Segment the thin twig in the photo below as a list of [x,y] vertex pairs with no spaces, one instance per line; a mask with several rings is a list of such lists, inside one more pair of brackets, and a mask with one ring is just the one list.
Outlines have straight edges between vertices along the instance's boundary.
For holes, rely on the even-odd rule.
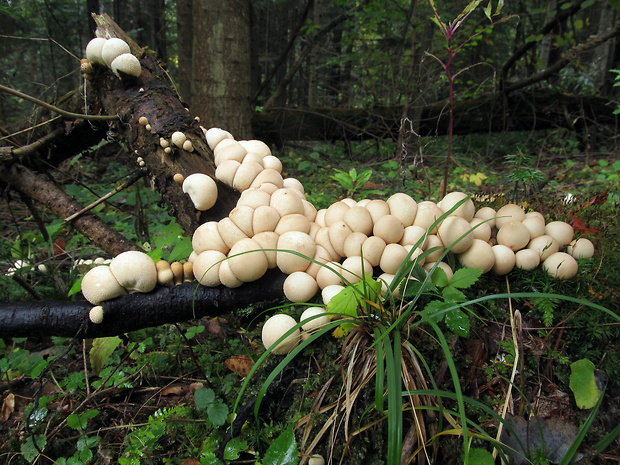
[[31,102],[42,107],[59,114],[67,118],[76,119],[83,119],[97,121],[106,121],[119,120],[120,118],[116,115],[88,115],[75,113],[66,111],[48,103],[31,96],[5,86],[0,85],[0,90],[18,97]]
[[90,204],[79,211],[69,216],[62,221],[69,222],[89,211],[109,198],[121,191],[129,187],[133,184],[138,180],[143,177],[145,173],[141,171],[138,171],[131,177],[124,182],[119,185],[114,189]]

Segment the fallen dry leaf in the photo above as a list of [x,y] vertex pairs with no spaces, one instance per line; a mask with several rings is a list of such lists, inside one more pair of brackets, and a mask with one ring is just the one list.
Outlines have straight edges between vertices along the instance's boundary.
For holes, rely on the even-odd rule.
[[10,393],[5,398],[0,409],[0,422],[6,422],[14,411],[15,407],[15,398],[14,394]]
[[243,377],[247,376],[252,367],[254,363],[248,356],[244,355],[234,356],[228,358],[224,363],[227,368]]
[[163,396],[176,395],[180,396],[185,395],[188,393],[189,387],[186,385],[172,385],[166,388],[165,388],[161,391],[161,395]]

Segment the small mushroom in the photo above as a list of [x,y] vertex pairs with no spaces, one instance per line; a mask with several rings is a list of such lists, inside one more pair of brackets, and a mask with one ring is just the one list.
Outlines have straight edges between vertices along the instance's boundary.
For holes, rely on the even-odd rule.
[[530,270],[534,269],[539,266],[540,262],[540,256],[538,252],[534,250],[530,249],[520,249],[515,254],[515,267],[525,270]]
[[284,295],[292,302],[307,302],[314,297],[318,290],[318,285],[315,279],[306,272],[298,271],[299,272],[294,272],[287,276],[283,285]]
[[120,78],[122,77],[121,74],[125,74],[130,76],[139,77],[141,73],[141,68],[140,61],[133,54],[129,53],[124,53],[117,56],[112,62],[110,66],[114,74]]
[[126,251],[113,258],[109,268],[120,285],[125,288],[128,292],[149,292],[153,290],[157,283],[157,271],[154,261],[146,254],[139,251]]
[[552,276],[557,279],[566,280],[564,279],[569,279],[575,276],[578,270],[578,265],[576,260],[570,254],[563,252],[557,252],[552,254],[543,262],[542,267]]
[[123,54],[130,54],[131,51],[129,46],[126,42],[119,38],[110,38],[103,43],[101,49],[101,57],[105,65],[110,69],[114,59]]
[[526,226],[519,220],[514,220],[506,222],[500,222],[499,213],[498,211],[498,217],[496,220],[496,224],[500,225],[497,234],[497,242],[510,248],[515,252],[527,246],[530,240],[530,233]]
[[402,239],[404,232],[404,227],[401,221],[396,216],[389,214],[383,216],[376,221],[375,222],[373,228],[373,235],[381,237],[387,244],[393,243],[397,243]]
[[183,148],[184,143],[187,139],[184,133],[180,131],[176,131],[172,133],[170,141],[178,148]]
[[209,221],[200,225],[194,232],[192,238],[192,249],[198,254],[206,250],[217,250],[225,254],[227,254],[230,248],[221,237],[218,228],[218,222],[214,221]]
[[417,213],[417,203],[410,195],[403,193],[396,193],[388,198],[387,202],[390,208],[390,214],[395,216],[400,220],[404,227],[411,226]]
[[234,244],[228,254],[229,259],[227,260],[231,270],[238,279],[244,282],[251,282],[256,280],[263,276],[267,270],[269,264],[267,258],[260,245],[254,240],[249,238],[245,238]]
[[298,324],[291,316],[284,314],[276,314],[268,319],[263,326],[262,331],[262,341],[265,348],[272,351],[275,354],[287,354],[300,342],[300,333],[299,329],[294,331],[282,341],[279,344],[275,345],[278,340]]
[[593,257],[595,251],[593,243],[589,240],[585,238],[581,238],[574,240],[569,244],[566,251],[576,259],[585,259]]
[[511,221],[517,221],[519,222],[523,220],[525,216],[525,212],[519,205],[513,204],[506,204],[497,211],[496,216],[495,226],[499,229],[505,224]]
[[189,140],[185,140],[183,144],[182,145],[183,150],[184,150],[188,152],[193,152],[194,150],[194,148],[192,142]]
[[90,269],[83,277],[81,285],[81,290],[85,299],[94,305],[98,305],[103,301],[115,298],[127,294],[126,290],[122,286],[111,271],[109,266],[104,265],[100,265]]
[[107,39],[98,37],[93,39],[86,45],[86,58],[92,63],[97,63],[102,65],[106,65],[102,57],[102,49],[104,44],[106,43]]
[[314,257],[316,249],[316,243],[308,234],[298,231],[290,231],[281,235],[278,240],[277,245],[276,261],[279,269],[286,274],[290,274],[296,271],[305,271],[310,264],[309,259]]
[[561,248],[569,244],[573,239],[574,232],[573,227],[569,224],[565,222],[561,221],[554,221],[546,224],[545,229],[546,234],[555,238],[558,242],[560,248]]
[[321,296],[323,302],[326,306],[330,302],[332,298],[346,288],[341,284],[331,284],[333,285],[328,285],[322,289]]
[[480,239],[473,239],[471,246],[464,252],[458,255],[459,261],[464,267],[482,269],[484,273],[490,272],[495,262],[495,255],[490,244]]
[[492,246],[492,250],[495,256],[495,262],[492,268],[493,273],[497,275],[504,275],[512,271],[516,264],[516,255],[514,251],[508,247],[500,244],[495,244],[497,245]]
[[462,192],[450,192],[444,196],[438,205],[444,212],[450,211],[458,203],[467,198],[462,204],[453,211],[450,215],[461,217],[468,221],[473,219],[475,212],[475,207],[473,201],[468,196],[468,195]]
[[200,173],[194,173],[185,178],[182,185],[183,192],[189,195],[196,209],[200,211],[205,211],[211,208],[216,203],[218,196],[218,190],[215,181],[208,175]]
[[157,276],[158,284],[165,286],[170,286],[174,285],[174,276],[169,262],[165,260],[160,260],[156,262]]
[[234,139],[231,133],[220,128],[214,128],[216,127],[206,130],[202,128],[205,138],[210,149],[213,151],[220,142],[225,139],[229,139],[234,140]]
[[451,247],[451,251],[457,254],[465,252],[472,244],[475,237],[474,233],[468,220],[459,216],[449,216],[443,221],[438,230],[437,236],[438,235],[446,247]]
[[309,332],[313,331],[321,327],[326,325],[330,322],[330,318],[326,314],[325,308],[321,307],[309,307],[300,315],[300,323],[302,323],[302,329]]
[[89,312],[89,318],[92,323],[96,324],[100,324],[103,322],[104,316],[104,310],[102,306],[98,305],[93,307],[92,307],[90,311]]
[[209,287],[216,287],[222,284],[220,277],[220,266],[226,258],[225,254],[216,250],[206,250],[199,254],[193,262],[193,275],[200,284]]

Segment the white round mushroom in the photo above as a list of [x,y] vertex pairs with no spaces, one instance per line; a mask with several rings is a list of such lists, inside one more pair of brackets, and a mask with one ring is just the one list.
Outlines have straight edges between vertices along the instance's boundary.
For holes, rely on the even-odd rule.
[[464,252],[458,255],[459,261],[464,267],[482,269],[484,273],[490,272],[495,262],[495,255],[491,246],[486,242],[479,239],[473,239],[471,246]]
[[106,66],[110,68],[112,63],[114,59],[120,55],[130,53],[130,47],[126,42],[119,38],[110,38],[103,43],[101,50],[101,56],[103,61]]
[[237,242],[232,246],[228,256],[228,262],[231,270],[238,279],[244,282],[251,282],[256,280],[263,276],[267,270],[269,265],[267,258],[259,243],[254,240],[249,238],[245,238]]
[[125,288],[128,292],[149,292],[153,290],[157,283],[157,270],[154,261],[145,253],[138,251],[126,251],[113,258],[110,264],[110,270],[121,286]]
[[558,242],[559,247],[562,248],[570,243],[573,239],[574,232],[573,227],[569,224],[565,222],[561,221],[554,221],[546,224],[545,229],[545,233],[555,238]]
[[103,301],[115,298],[127,294],[126,290],[121,286],[108,266],[104,265],[100,265],[90,269],[82,278],[81,289],[85,299],[94,305],[98,305]]
[[318,285],[315,279],[306,272],[298,271],[299,272],[294,272],[287,276],[283,285],[284,295],[292,302],[307,302],[314,297],[318,290]]
[[278,268],[286,274],[290,274],[296,271],[305,271],[310,264],[309,259],[314,257],[316,249],[316,243],[308,234],[298,231],[288,231],[280,236],[277,243],[277,248],[276,259]]
[[218,197],[218,190],[215,181],[208,175],[201,173],[195,173],[186,177],[183,182],[182,187],[183,192],[189,195],[196,209],[200,211],[206,211],[214,206]]
[[300,315],[300,323],[302,323],[302,329],[309,332],[317,329],[328,324],[330,322],[330,318],[326,314],[327,312],[325,308],[321,307],[309,307]]
[[289,315],[283,314],[276,314],[268,319],[263,326],[262,331],[262,341],[265,348],[272,351],[275,354],[288,354],[294,347],[298,345],[300,338],[300,333],[299,329],[294,331],[277,345],[275,345],[277,341],[289,331],[293,329],[297,324],[294,318]]
[[550,275],[557,279],[566,280],[564,279],[569,279],[575,276],[578,270],[578,265],[576,260],[570,254],[563,252],[556,252],[548,257],[543,263],[542,266]]
[[581,238],[574,240],[569,244],[566,251],[576,259],[585,259],[593,257],[595,250],[593,243],[589,240],[585,238]]
[[100,64],[105,65],[102,56],[102,49],[107,39],[98,37],[93,39],[86,45],[86,58],[92,63],[96,63]]
[[460,202],[465,201],[461,205],[454,210],[450,215],[461,217],[469,222],[473,219],[475,212],[475,207],[471,198],[468,198],[468,195],[462,192],[451,192],[446,194],[438,204],[439,207],[445,212],[447,212]]
[[98,305],[93,307],[92,307],[90,311],[89,312],[89,318],[92,323],[96,324],[100,324],[103,322],[104,316],[104,310],[102,306]]
[[220,251],[214,250],[205,250],[196,257],[193,263],[192,271],[195,278],[200,284],[209,287],[216,287],[222,284],[219,274],[221,263],[226,259],[226,255]]
[[136,77],[139,77],[142,71],[140,61],[133,54],[129,53],[125,53],[116,57],[111,63],[111,68],[113,72],[117,77],[122,78],[121,74],[124,74]]

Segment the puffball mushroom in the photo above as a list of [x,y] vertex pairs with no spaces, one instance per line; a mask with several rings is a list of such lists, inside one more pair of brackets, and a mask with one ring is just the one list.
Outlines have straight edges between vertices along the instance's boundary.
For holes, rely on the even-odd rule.
[[179,148],[183,148],[183,144],[187,139],[184,133],[180,131],[177,131],[173,132],[170,139],[173,144]]
[[348,227],[344,221],[341,220],[334,223],[328,228],[329,232],[329,239],[332,246],[336,253],[341,256],[345,256],[344,248],[344,244],[348,237],[352,234],[352,230]]
[[324,289],[332,285],[343,285],[344,283],[341,276],[343,271],[342,267],[339,262],[333,261],[326,263],[321,267],[317,273],[316,278],[317,283],[320,289]]
[[97,305],[103,301],[115,298],[127,294],[126,290],[121,286],[111,271],[109,266],[104,265],[100,265],[90,269],[83,277],[81,285],[81,290],[84,298],[92,304]]
[[515,267],[525,270],[531,270],[537,267],[540,263],[540,256],[538,252],[534,250],[530,249],[520,249],[515,254]]
[[319,454],[314,454],[309,457],[308,461],[308,465],[324,465],[325,461],[323,457]]
[[110,67],[115,75],[120,78],[122,77],[121,74],[125,74],[130,76],[139,77],[142,71],[140,61],[133,54],[129,53],[125,53],[116,57],[112,62]]
[[359,256],[361,253],[363,243],[367,240],[368,236],[361,232],[354,232],[346,238],[344,245],[344,257]]
[[352,256],[345,259],[342,264],[342,275],[345,280],[352,284],[360,281],[363,275],[372,275],[373,271],[372,266],[368,260],[360,256]]
[[267,270],[269,265],[267,258],[259,243],[254,240],[249,238],[245,238],[240,240],[232,246],[228,256],[228,263],[233,274],[240,280],[244,282],[251,282],[256,280],[263,276]]
[[332,298],[346,288],[340,284],[332,284],[334,285],[329,285],[323,288],[321,293],[322,301],[326,305],[330,302]]
[[427,238],[426,239],[427,232],[426,230],[418,226],[411,225],[404,228],[404,232],[403,236],[399,242],[402,245],[415,245],[424,248],[426,244]]
[[218,196],[218,190],[215,181],[208,175],[201,173],[195,173],[186,177],[183,182],[182,187],[183,192],[188,194],[193,203],[196,210],[205,211],[213,207],[217,200]]
[[330,322],[330,318],[326,315],[327,311],[322,307],[309,307],[300,315],[300,323],[302,323],[302,329],[305,331],[312,331],[326,325]]
[[506,204],[499,209],[496,214],[495,226],[499,229],[505,224],[511,221],[521,221],[525,218],[525,213],[523,209],[518,205],[514,204]]
[[559,247],[561,248],[569,244],[573,239],[574,232],[573,227],[569,224],[565,222],[561,221],[553,221],[545,225],[545,230],[546,234],[555,238],[558,242]]
[[450,192],[444,196],[438,205],[444,212],[447,212],[460,202],[465,201],[461,205],[454,210],[450,215],[457,216],[463,218],[469,222],[473,219],[475,212],[475,207],[471,198],[468,198],[467,194],[460,192]]
[[272,353],[277,354],[287,354],[299,343],[300,337],[300,333],[299,328],[295,330],[280,342],[279,344],[275,345],[277,341],[289,331],[293,329],[297,324],[294,318],[285,314],[276,314],[268,319],[263,326],[262,331],[262,340],[263,344],[266,349],[271,349]]
[[284,295],[292,302],[307,302],[314,297],[318,290],[318,285],[315,279],[306,272],[298,271],[299,272],[294,272],[287,276],[283,285]]
[[522,224],[530,231],[530,235],[531,239],[541,236],[545,234],[545,222],[544,218],[536,216],[529,216],[525,215],[527,216],[522,220]]
[[89,318],[92,323],[96,324],[100,324],[103,322],[104,316],[104,310],[102,306],[98,305],[91,308],[89,312]]
[[372,218],[369,212],[365,207],[355,206],[346,211],[343,217],[344,223],[354,232],[361,232],[367,236],[371,234],[373,230],[373,223]]
[[218,222],[214,221],[210,221],[202,224],[194,231],[192,238],[192,249],[198,254],[206,250],[217,250],[225,254],[227,254],[230,248],[225,242],[219,232],[218,226]]
[[492,250],[495,256],[495,262],[492,268],[493,272],[498,275],[504,275],[510,272],[515,267],[516,263],[516,254],[508,246],[497,244],[492,246]]
[[[526,226],[524,226],[520,220],[513,220],[507,222],[501,223],[501,226],[497,233],[497,242],[510,248],[515,252],[525,247],[530,240],[530,233]],[[499,218],[496,219],[496,224],[499,224]]]
[[120,55],[125,54],[130,54],[131,51],[129,45],[123,40],[119,38],[110,38],[103,43],[101,50],[101,57],[105,65],[110,68],[112,63],[114,59]]
[[464,218],[457,216],[448,216],[439,227],[437,234],[446,247],[451,247],[451,251],[456,254],[464,252],[471,246],[475,236],[471,228],[469,221]]
[[207,130],[203,128],[203,132],[209,148],[213,151],[220,141],[224,139],[229,139],[233,140],[234,139],[231,133],[220,128],[213,127]]
[[570,254],[563,252],[557,252],[552,254],[543,262],[542,267],[552,276],[557,279],[569,279],[575,276],[578,270],[578,265],[576,260]]
[[395,274],[404,261],[406,260],[408,253],[407,249],[402,245],[395,243],[388,243],[383,252],[380,261],[379,266],[383,272],[390,274]]
[[219,272],[222,261],[226,259],[226,255],[220,251],[214,250],[207,250],[200,253],[193,262],[193,274],[196,280],[201,284],[208,287],[215,287],[220,285],[221,281],[219,277]]
[[531,239],[527,246],[528,249],[534,250],[538,252],[542,262],[552,254],[559,251],[558,241],[554,238],[548,235],[544,234],[542,235]]
[[361,255],[369,261],[373,267],[379,266],[380,260],[384,250],[387,245],[385,241],[381,237],[377,236],[369,236],[362,245]]
[[[431,270],[441,268],[447,276],[448,284],[452,278],[454,273],[450,265],[444,262],[431,262],[429,263],[425,263],[423,266],[427,273],[431,273]],[[433,280],[433,275],[431,275],[431,282],[436,284]]]
[[294,213],[304,214],[304,206],[301,197],[293,189],[285,188],[280,188],[271,195],[270,206],[276,209],[281,216]]
[[156,267],[158,275],[157,280],[160,285],[166,286],[170,286],[174,285],[174,276],[169,262],[165,260],[160,260],[156,262]]
[[431,227],[444,213],[442,209],[438,205],[431,201],[418,202],[418,209],[413,224],[421,227],[429,231],[429,234],[436,234],[439,226],[437,223],[432,229]]
[[585,238],[581,238],[574,240],[569,244],[566,251],[576,259],[585,259],[593,257],[594,253],[594,247],[593,243],[589,240]]
[[473,239],[471,246],[464,252],[458,255],[459,261],[464,267],[482,269],[484,273],[490,272],[495,262],[495,255],[491,246],[486,242],[479,239]]
[[290,274],[296,271],[305,271],[311,263],[308,259],[314,257],[316,249],[316,243],[308,234],[298,231],[288,231],[280,236],[277,243],[276,263],[279,269],[286,274]]
[[493,208],[489,207],[483,207],[476,211],[474,217],[487,222],[487,223],[492,229],[495,225],[496,212]]
[[387,202],[390,208],[390,214],[395,216],[400,220],[404,227],[411,226],[415,218],[417,211],[417,203],[410,195],[403,193],[396,193],[388,198]]
[[255,210],[251,207],[245,206],[237,206],[230,211],[228,218],[232,220],[235,224],[246,236],[251,237],[254,235],[253,226],[253,218]]
[[86,47],[86,58],[92,63],[97,63],[102,65],[106,65],[102,57],[102,49],[104,44],[106,43],[107,39],[98,37],[90,40]]
[[401,221],[395,216],[391,214],[381,216],[374,224],[373,231],[373,235],[381,237],[387,244],[399,242],[403,236],[404,232],[404,227]]
[[373,222],[376,223],[382,216],[390,214],[390,208],[389,204],[385,201],[380,199],[372,199],[363,206],[370,212]]
[[261,247],[267,258],[268,262],[268,268],[271,269],[277,266],[276,256],[276,251],[279,235],[274,232],[270,231],[265,231],[256,234],[252,237]]
[[138,251],[126,251],[113,258],[109,267],[119,284],[129,292],[149,292],[153,290],[157,283],[157,270],[154,261],[145,253]]
[[325,226],[329,227],[333,224],[339,221],[344,221],[344,217],[346,213],[351,207],[347,203],[342,201],[338,201],[329,206],[326,210],[324,218]]

